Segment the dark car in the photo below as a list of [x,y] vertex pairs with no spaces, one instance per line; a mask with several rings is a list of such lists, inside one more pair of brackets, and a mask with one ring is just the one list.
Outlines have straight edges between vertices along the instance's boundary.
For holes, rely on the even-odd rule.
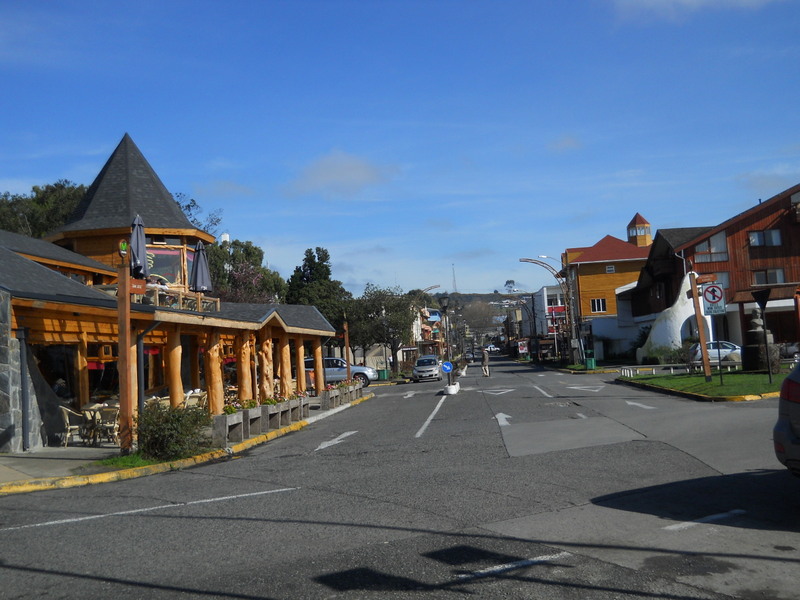
[[778,419],[773,430],[773,436],[774,448],[777,459],[795,475],[800,477],[800,364],[798,364],[785,379],[781,388],[778,412]]

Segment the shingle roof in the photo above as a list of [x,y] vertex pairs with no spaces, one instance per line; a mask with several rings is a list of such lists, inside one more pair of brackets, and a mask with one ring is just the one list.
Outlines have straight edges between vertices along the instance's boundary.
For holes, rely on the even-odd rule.
[[3,230],[0,230],[0,246],[17,253],[58,262],[73,264],[94,272],[115,273],[115,270],[107,265],[66,249],[50,242]]
[[220,311],[214,315],[225,319],[256,322],[263,322],[276,313],[288,328],[312,330],[333,335],[336,330],[319,311],[316,307],[305,305],[267,304],[254,304],[221,302]]
[[659,229],[656,235],[663,238],[671,247],[674,250],[698,237],[699,237],[710,231],[713,227],[707,226],[705,227],[695,227],[681,228]]
[[126,133],[65,225],[50,234],[77,231],[129,228],[136,215],[140,215],[147,229],[196,229],[183,212],[128,134]]
[[13,251],[4,247],[0,247],[0,289],[5,290],[15,297],[38,299],[112,308],[116,308],[116,299],[104,293],[71,279],[66,276],[18,255]]
[[583,252],[576,258],[570,261],[573,264],[596,262],[605,262],[629,260],[646,259],[649,252],[649,247],[638,247],[630,243],[610,235],[607,235],[593,246],[583,249]]
[[631,221],[628,225],[628,227],[639,225],[651,225],[641,214],[637,212]]

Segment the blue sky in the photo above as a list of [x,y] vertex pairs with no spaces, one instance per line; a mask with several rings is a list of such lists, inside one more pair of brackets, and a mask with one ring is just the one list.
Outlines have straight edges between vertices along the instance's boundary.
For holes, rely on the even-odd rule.
[[223,209],[223,232],[263,247],[269,266],[288,278],[307,248],[322,246],[331,253],[334,277],[359,296],[367,282],[405,290],[440,285],[437,291],[490,292],[512,278],[523,291],[553,283],[545,269],[517,261],[520,257],[557,256],[567,247],[591,245],[607,234],[625,238],[625,226],[638,211],[657,229],[716,224],[800,181],[800,37],[800,2],[793,0],[280,0],[207,2],[198,0],[74,1],[3,0],[0,11],[0,192],[29,193],[32,186],[64,179],[89,185],[124,134],[129,133],[171,192],[191,195],[205,210]]

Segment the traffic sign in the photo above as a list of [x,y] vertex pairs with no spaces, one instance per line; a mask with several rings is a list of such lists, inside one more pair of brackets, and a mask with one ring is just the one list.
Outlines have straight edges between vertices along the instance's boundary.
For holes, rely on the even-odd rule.
[[451,362],[447,361],[442,364],[442,371],[446,373],[449,373],[453,370],[453,366]]
[[707,284],[703,286],[702,293],[704,308],[704,314],[707,316],[725,314],[726,310],[726,306],[724,292],[720,284]]

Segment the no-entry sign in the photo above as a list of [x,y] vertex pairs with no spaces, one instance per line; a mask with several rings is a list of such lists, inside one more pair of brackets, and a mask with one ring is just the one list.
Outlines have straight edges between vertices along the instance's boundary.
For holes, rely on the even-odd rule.
[[708,284],[703,286],[702,291],[704,310],[704,314],[708,316],[721,314],[725,314],[726,310],[726,306],[724,292],[722,288],[719,284]]

